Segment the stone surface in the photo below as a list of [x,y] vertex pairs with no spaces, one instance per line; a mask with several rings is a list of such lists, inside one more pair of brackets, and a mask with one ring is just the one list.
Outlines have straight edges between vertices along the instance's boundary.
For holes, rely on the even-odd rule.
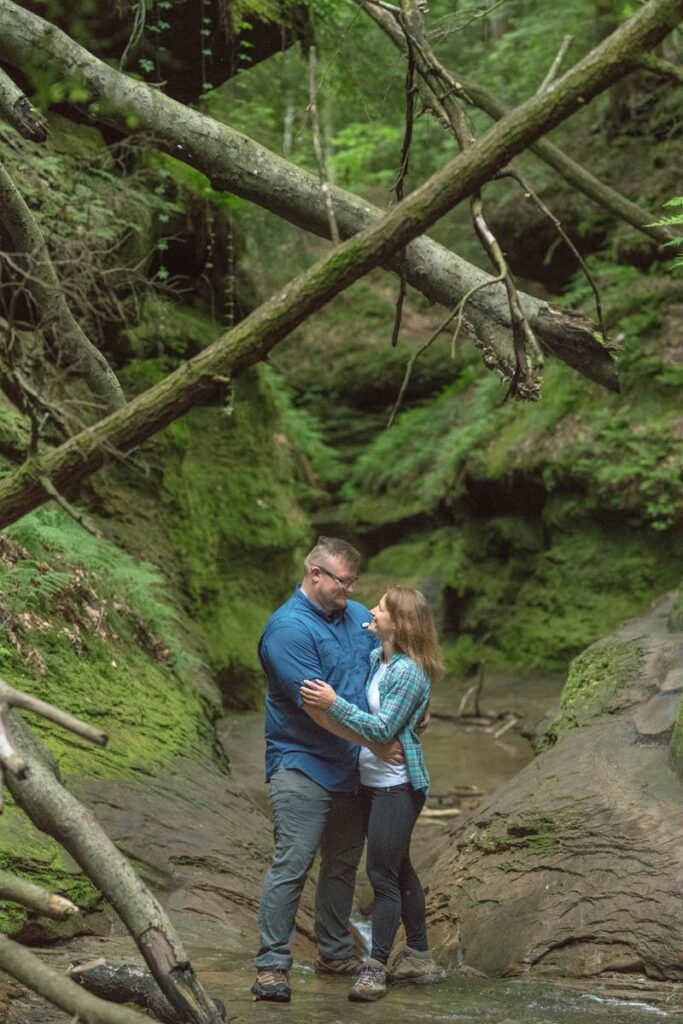
[[671,600],[661,602],[643,619],[630,623],[610,639],[615,646],[638,643],[639,666],[623,689],[613,688],[606,703],[574,728],[506,785],[477,813],[452,825],[436,851],[429,870],[429,923],[434,947],[452,964],[465,964],[493,977],[534,972],[575,977],[638,972],[662,980],[683,981],[683,931],[680,927],[681,892],[683,887],[683,787],[671,767],[668,730],[674,719],[677,694],[655,697],[661,683],[680,662],[680,637],[666,632]]
[[[227,771],[208,759],[204,763],[190,759],[178,761],[160,777],[141,780],[93,780],[79,783],[75,792],[91,808],[117,846],[125,853],[165,906],[185,942],[213,943],[224,951],[240,951],[257,946],[256,915],[262,881],[272,853],[271,821]],[[299,953],[313,954],[313,884],[307,882],[298,919]]]
[[637,710],[633,718],[635,727],[641,735],[657,735],[666,731],[672,727],[677,718],[680,702],[680,695],[676,693],[658,695],[652,698],[645,704]]
[[660,687],[663,692],[678,691],[683,690],[683,666],[674,666],[666,675]]

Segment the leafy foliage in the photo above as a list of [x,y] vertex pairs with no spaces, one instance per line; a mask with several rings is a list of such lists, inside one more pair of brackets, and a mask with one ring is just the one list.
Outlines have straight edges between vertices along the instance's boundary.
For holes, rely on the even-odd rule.
[[[680,210],[673,215],[664,217],[655,222],[655,226],[677,227],[683,224],[683,210]],[[674,197],[667,202],[665,206],[674,208],[683,207],[683,197]],[[674,249],[683,251],[683,236],[672,240],[666,244]],[[683,266],[683,254],[675,257],[671,264],[673,268],[679,268]]]

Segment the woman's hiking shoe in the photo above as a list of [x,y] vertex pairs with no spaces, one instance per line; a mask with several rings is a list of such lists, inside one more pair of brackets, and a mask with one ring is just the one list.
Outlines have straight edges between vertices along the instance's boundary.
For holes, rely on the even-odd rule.
[[350,1001],[371,1002],[380,999],[386,992],[386,966],[373,958],[368,958],[361,966],[356,975],[353,986],[348,997]]
[[291,1001],[291,991],[288,981],[287,970],[276,968],[262,968],[257,970],[257,978],[251,989],[254,1001],[260,1000],[287,1003]]
[[353,953],[351,956],[341,959],[327,959],[321,956],[316,959],[314,966],[316,974],[321,975],[348,976],[352,976],[356,974],[362,965],[363,961]]
[[443,973],[435,961],[431,951],[419,951],[405,946],[397,955],[393,961],[387,975],[387,980],[392,983],[410,980],[425,982],[437,981]]

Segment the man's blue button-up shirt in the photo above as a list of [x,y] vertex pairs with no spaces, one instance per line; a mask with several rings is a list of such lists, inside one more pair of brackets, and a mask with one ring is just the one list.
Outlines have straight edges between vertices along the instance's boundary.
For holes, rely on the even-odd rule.
[[361,603],[349,601],[344,611],[330,614],[308,599],[298,587],[290,599],[275,612],[267,624],[257,650],[268,682],[265,725],[266,747],[266,781],[280,765],[300,771],[330,791],[343,792],[353,791],[358,783],[357,763],[359,746],[335,736],[317,725],[304,710],[300,689],[302,680],[320,678],[326,681],[346,700],[367,712],[365,689],[370,653],[378,641],[362,624],[370,621],[370,613]]

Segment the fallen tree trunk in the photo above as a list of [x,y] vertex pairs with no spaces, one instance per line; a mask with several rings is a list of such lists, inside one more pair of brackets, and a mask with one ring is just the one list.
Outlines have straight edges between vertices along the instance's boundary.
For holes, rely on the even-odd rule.
[[428,914],[431,940],[443,959],[494,977],[536,972],[564,977],[592,976],[615,972],[647,974],[651,978],[683,982],[683,932],[680,926],[681,882],[683,875],[683,794],[680,749],[671,739],[672,725],[680,735],[683,634],[668,632],[667,622],[672,602],[668,597],[643,618],[627,624],[614,635],[591,646],[572,663],[559,718],[545,729],[547,743],[557,741],[492,797],[483,808],[449,828],[426,869],[430,895]]
[[32,461],[0,481],[0,527],[5,526],[50,498],[40,478],[47,476],[59,491],[95,471],[112,451],[127,451],[215,393],[220,382],[264,358],[271,348],[304,320],[350,284],[393,255],[476,189],[518,152],[622,76],[639,54],[662,38],[683,18],[683,0],[650,0],[639,12],[560,80],[551,92],[532,98],[494,126],[465,151],[372,226],[342,244],[207,349],[132,402],[53,451]]
[[[87,111],[97,122],[115,127],[126,134],[150,137],[154,145],[205,174],[215,189],[234,193],[257,204],[300,227],[324,237],[329,237],[329,219],[318,179],[223,124],[168,97],[144,83],[130,79],[98,59],[52,25],[9,0],[0,0],[0,58],[29,73],[32,69],[64,79],[78,76],[93,97]],[[466,294],[475,291],[465,309],[465,318],[482,352],[486,364],[509,375],[515,366],[511,324],[505,288],[486,273],[424,236],[408,245],[405,255],[406,280],[430,299],[453,309]],[[594,323],[520,292],[524,314],[544,349],[590,379],[618,391],[616,368],[610,353],[594,339]],[[381,218],[382,211],[349,192],[330,185],[335,221],[342,238],[348,239]],[[394,270],[401,268],[394,249],[379,261]],[[617,74],[619,78],[636,63],[633,57]]]

